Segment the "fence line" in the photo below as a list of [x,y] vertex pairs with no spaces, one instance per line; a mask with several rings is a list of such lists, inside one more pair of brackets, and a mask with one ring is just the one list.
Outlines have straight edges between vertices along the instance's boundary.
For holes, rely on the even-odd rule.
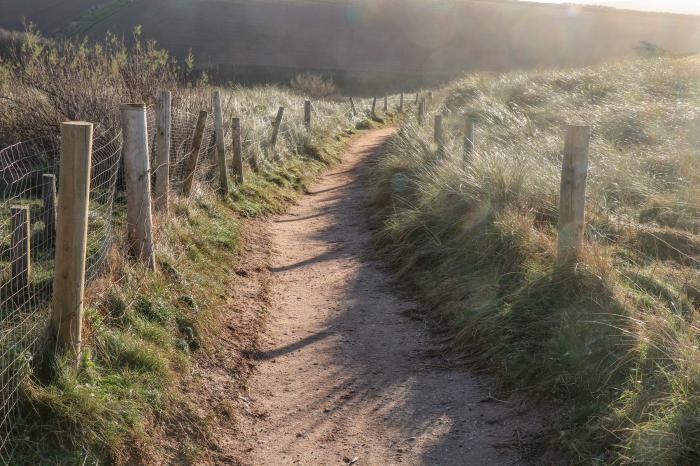
[[[294,151],[302,138],[312,137],[312,130],[338,119],[338,115],[324,114],[309,101],[291,113],[280,107],[276,117],[243,110],[230,124],[224,119],[218,128],[213,114],[206,113],[200,135],[196,134],[198,115],[173,107],[169,91],[159,95],[159,106],[127,107],[139,113],[138,124],[124,123],[129,133],[95,124],[91,137],[92,150],[85,154],[89,172],[82,183],[89,194],[85,200],[86,216],[84,254],[80,243],[80,222],[72,223],[82,206],[61,182],[62,150],[67,150],[68,139],[59,136],[29,140],[0,149],[0,460],[10,457],[10,439],[20,397],[20,383],[29,375],[33,356],[39,348],[48,343],[46,330],[54,300],[54,320],[60,329],[65,323],[67,331],[58,334],[73,351],[79,348],[81,312],[76,309],[79,295],[54,294],[55,285],[67,289],[53,271],[58,267],[71,272],[61,275],[70,282],[83,281],[88,283],[98,276],[105,266],[109,252],[115,245],[115,204],[124,209],[123,201],[117,199],[121,178],[126,182],[128,226],[141,225],[152,202],[159,215],[168,215],[168,199],[182,196],[187,178],[187,165],[195,160],[192,184],[204,187],[221,183],[231,175],[236,184],[243,182],[246,170],[262,170],[276,161],[275,145],[281,140]],[[144,253],[148,264],[154,267],[153,248],[150,227],[136,233],[140,241],[136,248],[136,257]],[[219,157],[226,157],[227,141],[231,141],[233,162],[230,168],[222,172]],[[63,255],[57,254],[57,240],[70,246]],[[362,118],[348,111],[346,122],[352,125]],[[304,121],[299,131],[288,123],[289,118]],[[151,182],[159,195],[150,200]],[[65,177],[78,175],[72,166]],[[165,176],[167,183],[158,183],[159,175]],[[56,185],[61,195],[56,196]],[[70,207],[72,214],[64,213]],[[223,117],[219,102],[219,115]]]
[[[591,137],[591,126],[568,125],[561,149],[562,158],[559,197],[559,205],[550,207],[553,211],[546,213],[558,215],[556,264],[557,269],[574,264],[579,258],[585,242],[586,232],[600,241],[611,244],[625,251],[626,261],[635,262],[639,258],[648,262],[655,260],[654,256],[646,253],[640,248],[632,248],[626,243],[632,235],[638,241],[648,241],[663,254],[675,256],[679,262],[697,269],[700,264],[700,259],[667,241],[658,231],[598,201],[587,194],[587,185],[596,178],[589,179],[589,148]],[[446,125],[442,117],[448,113],[438,107],[425,113],[434,115],[433,138],[435,147],[436,160],[440,160],[448,140],[463,140],[463,163],[468,166],[475,152],[478,141],[476,116],[472,113],[468,112],[460,116],[463,120],[457,122],[458,129],[445,136]],[[596,215],[607,219],[607,227],[602,231],[592,224],[586,223],[586,211],[593,211]],[[640,289],[645,289],[632,275],[623,273],[626,279]],[[419,96],[417,117],[421,118],[420,108],[425,99]],[[459,151],[458,143],[452,146],[455,152]]]

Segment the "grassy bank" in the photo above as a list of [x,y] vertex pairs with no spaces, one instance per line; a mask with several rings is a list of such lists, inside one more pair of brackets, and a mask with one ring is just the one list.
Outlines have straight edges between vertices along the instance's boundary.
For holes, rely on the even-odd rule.
[[[546,441],[576,463],[693,464],[700,462],[700,358],[698,325],[700,236],[700,155],[697,120],[700,66],[695,59],[653,59],[612,64],[588,69],[469,76],[436,92],[435,112],[447,109],[448,142],[441,152],[432,144],[432,128],[409,123],[392,139],[376,166],[371,197],[372,211],[379,226],[378,245],[401,279],[418,289],[432,318],[451,334],[453,349],[465,359],[503,375],[506,389],[523,389],[557,401],[563,414]],[[588,185],[586,246],[574,272],[555,271],[559,184],[564,124],[590,124],[593,128]],[[476,151],[464,161],[463,112],[476,114]]]
[[[77,369],[65,360],[55,361],[49,353],[40,367],[48,365],[48,372],[26,379],[21,420],[14,459],[19,464],[73,464],[96,463],[134,464],[149,463],[147,452],[153,451],[152,434],[158,423],[167,421],[171,415],[170,409],[182,402],[177,389],[179,381],[189,373],[195,353],[207,350],[216,340],[221,315],[233,290],[228,284],[241,252],[240,233],[245,216],[256,216],[282,211],[324,167],[335,162],[350,134],[318,141],[317,151],[305,153],[267,173],[252,176],[245,184],[237,187],[230,198],[223,200],[215,193],[202,190],[194,200],[177,199],[173,204],[174,216],[159,225],[156,243],[157,273],[151,273],[125,258],[126,244],[114,244],[107,269],[87,290],[82,358]],[[197,448],[195,439],[182,439],[182,457],[195,460]]]

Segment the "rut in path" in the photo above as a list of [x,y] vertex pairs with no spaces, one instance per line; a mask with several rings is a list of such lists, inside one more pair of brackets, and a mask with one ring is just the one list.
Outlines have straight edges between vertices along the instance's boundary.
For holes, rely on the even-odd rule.
[[329,465],[340,464],[377,465],[404,464],[449,465],[520,464],[519,440],[541,428],[541,420],[531,412],[517,412],[513,405],[492,400],[483,380],[465,370],[445,369],[440,360],[425,354],[431,339],[421,323],[405,318],[405,312],[416,308],[416,304],[392,292],[387,275],[372,257],[363,209],[369,171],[368,158],[395,130],[388,128],[366,132],[352,142],[341,164],[321,178],[289,213],[272,220],[271,235],[273,244],[271,313],[260,351],[253,356],[258,362],[246,395],[250,410],[259,414],[244,420],[251,465]]

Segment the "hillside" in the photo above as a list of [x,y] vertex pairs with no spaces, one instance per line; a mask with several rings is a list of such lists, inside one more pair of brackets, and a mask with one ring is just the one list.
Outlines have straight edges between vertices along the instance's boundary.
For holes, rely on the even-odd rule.
[[420,85],[420,77],[442,77],[469,70],[506,70],[518,67],[589,64],[597,61],[634,54],[634,48],[642,39],[677,53],[695,52],[700,49],[700,17],[620,11],[603,8],[577,8],[499,0],[357,0],[288,0],[266,1],[230,0],[115,0],[98,3],[86,0],[32,0],[28,1],[0,0],[0,28],[21,29],[24,16],[46,34],[85,34],[101,40],[108,31],[129,36],[137,24],[142,26],[145,38],[152,38],[182,58],[191,48],[201,66],[220,66],[221,77],[286,79],[300,69],[324,70],[349,85],[351,80],[396,82],[399,77],[409,84]]

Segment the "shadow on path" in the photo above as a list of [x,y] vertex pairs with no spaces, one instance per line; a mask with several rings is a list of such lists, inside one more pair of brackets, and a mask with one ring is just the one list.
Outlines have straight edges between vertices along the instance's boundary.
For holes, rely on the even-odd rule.
[[268,415],[258,437],[260,445],[253,454],[255,464],[338,464],[344,458],[360,457],[363,464],[404,464],[449,465],[520,464],[519,439],[541,428],[540,419],[526,412],[517,412],[511,404],[494,402],[483,380],[466,370],[445,370],[446,362],[428,354],[434,345],[423,324],[403,316],[417,307],[415,302],[398,297],[389,285],[390,279],[377,261],[371,260],[369,229],[364,220],[367,183],[372,164],[389,134],[386,129],[381,138],[368,145],[356,143],[355,150],[337,170],[325,176],[318,186],[291,213],[276,220],[272,225],[277,255],[272,268],[274,287],[270,347],[249,356],[262,362],[257,383],[268,388],[270,395],[261,401]]

